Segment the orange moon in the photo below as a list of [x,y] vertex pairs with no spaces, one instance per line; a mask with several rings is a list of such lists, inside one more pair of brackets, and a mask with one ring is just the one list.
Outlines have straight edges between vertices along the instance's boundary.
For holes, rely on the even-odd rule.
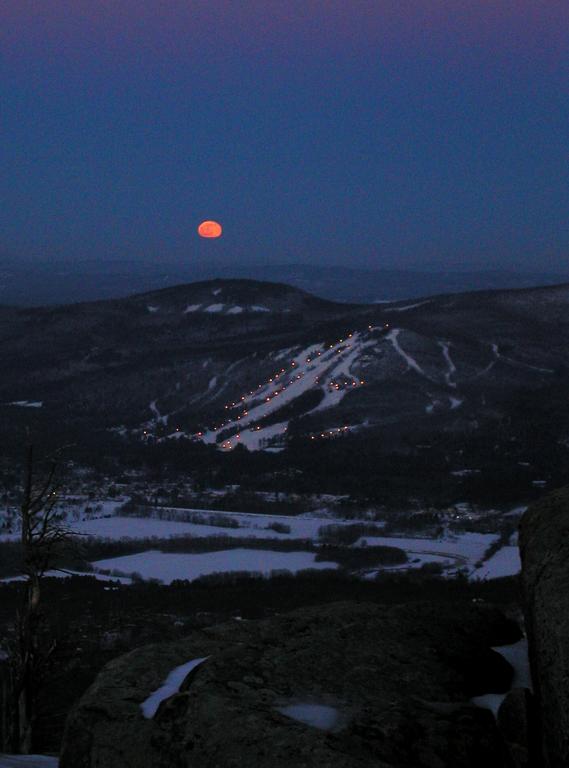
[[222,233],[222,229],[221,225],[217,222],[212,220],[206,220],[199,225],[197,230],[199,235],[204,238],[216,238],[220,237]]

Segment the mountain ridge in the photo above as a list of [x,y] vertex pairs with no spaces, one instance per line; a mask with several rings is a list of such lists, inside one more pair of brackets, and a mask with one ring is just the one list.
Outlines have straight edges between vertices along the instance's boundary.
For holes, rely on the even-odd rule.
[[119,437],[128,452],[136,443],[148,446],[181,441],[230,452],[241,445],[252,451],[280,451],[344,437],[355,448],[379,440],[382,450],[415,451],[423,444],[482,440],[488,455],[493,454],[496,429],[514,442],[522,464],[538,443],[528,432],[527,421],[535,416],[539,428],[554,447],[569,438],[569,409],[562,394],[569,382],[569,285],[443,295],[387,304],[351,305],[327,301],[287,285],[248,281],[215,281],[184,285],[122,299],[57,307],[17,309],[0,315],[0,353],[5,364],[0,382],[0,408],[5,434],[30,421],[44,422],[54,433],[68,424],[85,440],[94,434]]
[[124,297],[150,291],[160,287],[213,279],[259,279],[263,281],[287,283],[329,300],[356,303],[416,298],[420,296],[472,290],[501,289],[560,283],[568,280],[569,276],[553,272],[529,273],[510,270],[474,270],[463,272],[456,270],[424,270],[380,267],[376,269],[367,268],[299,263],[235,265],[202,263],[192,260],[170,262],[143,260],[78,261],[71,264],[55,260],[24,263],[6,259],[0,277],[0,303],[21,306],[38,306]]

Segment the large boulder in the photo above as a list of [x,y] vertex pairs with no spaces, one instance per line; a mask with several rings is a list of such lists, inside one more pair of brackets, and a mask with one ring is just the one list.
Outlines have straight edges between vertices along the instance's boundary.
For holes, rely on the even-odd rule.
[[528,688],[514,688],[507,695],[499,708],[497,717],[498,726],[506,744],[510,756],[515,768],[528,768],[539,765],[539,750],[536,738],[535,729],[536,718],[534,697]]
[[531,670],[540,722],[542,753],[539,764],[547,768],[568,768],[569,759],[569,489],[565,488],[550,494],[528,510],[521,521],[520,546],[522,562],[522,580],[524,595]]
[[[141,648],[110,663],[68,718],[60,768],[309,768],[348,768],[408,766],[415,768],[503,768],[510,765],[492,713],[469,704],[472,695],[508,690],[513,672],[505,660],[489,646],[512,643],[520,637],[519,629],[498,612],[480,605],[443,605],[417,604],[391,607],[345,603],[305,609],[262,621],[235,621],[196,632],[183,641]],[[191,671],[179,690],[161,703],[152,720],[144,717],[140,706],[163,682],[173,668],[203,656],[208,659]]]

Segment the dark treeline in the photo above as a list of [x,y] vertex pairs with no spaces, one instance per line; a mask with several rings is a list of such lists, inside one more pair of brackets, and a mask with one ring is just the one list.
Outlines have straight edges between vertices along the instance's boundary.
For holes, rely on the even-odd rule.
[[378,566],[386,566],[403,565],[408,562],[408,555],[402,550],[395,547],[378,547],[374,546],[350,548],[327,545],[323,545],[319,550],[316,558],[316,562],[327,561],[337,562],[340,566],[349,570],[356,570],[364,568],[372,568]]
[[359,539],[367,536],[371,537],[384,535],[384,527],[369,523],[335,524],[331,523],[320,527],[318,533],[320,541],[326,544],[341,546],[350,546],[356,543]]
[[[363,580],[339,570],[275,575],[269,579],[257,575],[227,574],[206,576],[192,582],[177,580],[170,585],[142,582],[127,586],[115,583],[100,582],[90,577],[75,576],[68,579],[46,579],[44,585],[46,603],[49,607],[50,621],[64,625],[87,616],[98,616],[104,624],[114,617],[129,616],[129,620],[148,611],[160,613],[179,613],[191,620],[199,612],[236,612],[244,617],[256,618],[297,607],[341,600],[370,601],[389,604],[418,601],[481,600],[505,604],[519,601],[519,587],[517,578],[496,579],[489,581],[469,581],[467,577],[441,578],[417,572],[382,572],[373,580]],[[0,584],[0,623],[4,624],[13,618],[22,588],[21,582]]]
[[20,574],[23,564],[22,547],[20,541],[4,541],[0,543],[0,578],[15,576]]

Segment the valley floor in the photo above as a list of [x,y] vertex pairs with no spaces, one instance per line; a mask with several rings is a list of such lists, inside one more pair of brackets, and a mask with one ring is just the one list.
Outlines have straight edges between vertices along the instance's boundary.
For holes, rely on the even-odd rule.
[[[363,555],[372,548],[395,547],[407,555],[407,563],[382,562],[378,567],[362,562],[361,567],[354,566],[351,571],[369,579],[386,569],[404,570],[435,566],[447,577],[460,571],[472,579],[490,579],[515,575],[521,570],[515,535],[503,543],[498,533],[444,530],[440,536],[412,535],[381,535],[386,521],[350,520],[310,513],[291,516],[164,507],[147,509],[144,515],[121,515],[121,504],[111,501],[101,503],[101,516],[84,515],[79,502],[66,510],[68,529],[91,542],[114,543],[112,555],[92,559],[86,574],[105,580],[116,578],[129,584],[132,576],[169,583],[176,579],[192,580],[215,573],[247,572],[268,575],[273,571],[297,572],[306,569],[336,569],[338,565],[333,556],[327,559],[325,545],[331,543],[327,537],[330,530],[341,546]],[[159,542],[199,540],[189,550],[165,551]],[[53,576],[79,575],[78,569],[72,567],[48,573]],[[16,541],[19,536],[17,529],[0,534],[0,541]],[[364,533],[352,541],[344,540],[343,531],[347,534],[359,526]],[[16,574],[3,575],[5,581],[19,578]],[[324,557],[315,558],[320,549]],[[134,542],[142,545],[133,551]]]

